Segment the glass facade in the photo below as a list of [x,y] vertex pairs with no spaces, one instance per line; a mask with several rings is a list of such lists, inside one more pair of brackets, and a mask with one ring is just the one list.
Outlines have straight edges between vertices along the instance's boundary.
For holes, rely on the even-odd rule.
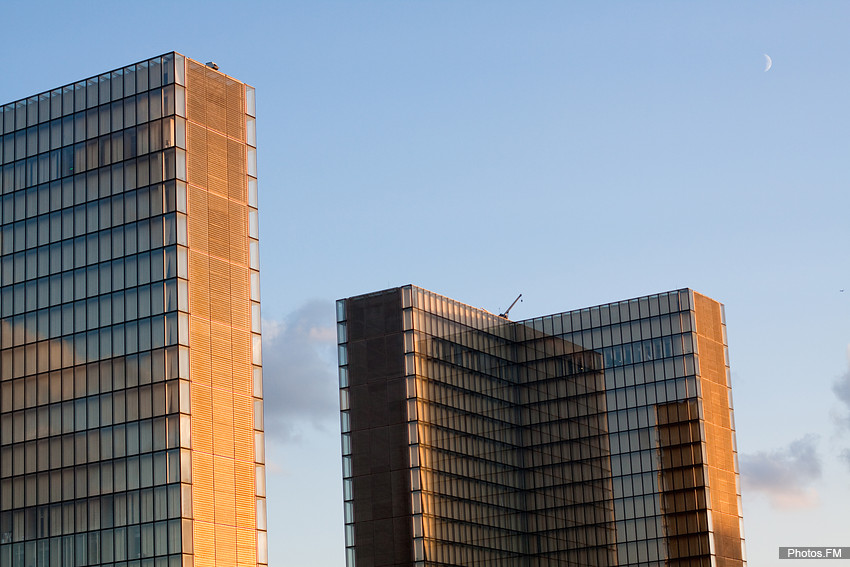
[[452,565],[668,565],[745,566],[739,487],[722,305],[688,289],[524,321],[514,322],[412,286],[408,286],[337,302],[347,565],[412,565],[418,567]]
[[[174,52],[0,107],[0,188],[2,215],[0,243],[0,567],[69,566],[176,567],[266,564],[258,255],[254,89]],[[211,429],[222,432],[209,443]],[[219,307],[209,310],[210,296]]]

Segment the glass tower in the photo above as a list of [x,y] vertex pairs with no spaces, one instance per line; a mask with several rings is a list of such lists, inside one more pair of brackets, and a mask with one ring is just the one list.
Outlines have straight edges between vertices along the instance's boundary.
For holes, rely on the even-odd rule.
[[687,289],[516,322],[409,285],[337,302],[340,375],[345,529],[348,566],[626,566],[745,566],[744,544],[723,307],[714,300]]
[[0,253],[0,567],[73,566],[168,567],[250,566],[267,565],[260,317],[254,89],[177,53],[169,53],[0,107],[0,186],[2,213]]

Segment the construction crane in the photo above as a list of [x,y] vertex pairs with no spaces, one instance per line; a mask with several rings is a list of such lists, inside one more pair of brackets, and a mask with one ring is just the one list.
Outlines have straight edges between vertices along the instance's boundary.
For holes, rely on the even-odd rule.
[[499,314],[499,317],[507,319],[510,311],[516,304],[520,299],[522,296],[521,292],[517,297],[504,313]]

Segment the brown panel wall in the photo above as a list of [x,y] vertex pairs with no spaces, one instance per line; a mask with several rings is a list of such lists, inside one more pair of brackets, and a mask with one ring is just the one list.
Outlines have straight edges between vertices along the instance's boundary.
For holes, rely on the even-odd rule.
[[403,362],[404,358],[400,292],[396,292],[353,299],[346,302],[349,337],[348,350],[351,406],[351,429],[354,515],[356,519],[355,530],[356,565],[380,566],[411,566],[413,558],[408,458],[405,450],[408,444]]

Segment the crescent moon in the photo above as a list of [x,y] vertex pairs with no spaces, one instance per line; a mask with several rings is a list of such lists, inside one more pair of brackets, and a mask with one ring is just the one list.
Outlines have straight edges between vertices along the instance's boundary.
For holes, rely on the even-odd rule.
[[770,70],[772,66],[772,60],[770,56],[766,54],[764,54],[765,60],[765,65],[764,72],[766,72]]

